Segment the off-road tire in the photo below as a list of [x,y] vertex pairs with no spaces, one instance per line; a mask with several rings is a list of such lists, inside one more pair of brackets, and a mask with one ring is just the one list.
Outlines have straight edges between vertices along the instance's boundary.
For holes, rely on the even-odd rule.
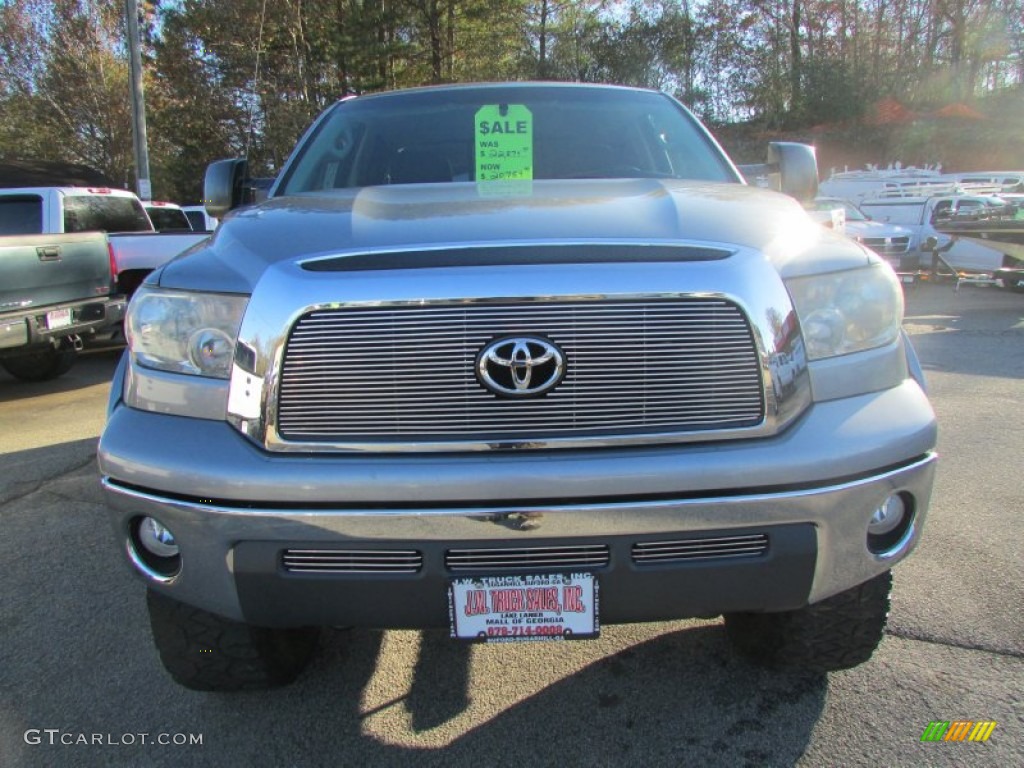
[[766,667],[796,667],[815,672],[827,672],[851,668],[869,660],[882,639],[890,606],[891,572],[886,572],[856,587],[799,610],[779,613],[737,613],[724,615],[728,638],[739,653],[754,663]]
[[289,684],[303,671],[315,651],[319,634],[319,628],[282,629],[259,627],[227,619],[169,598],[152,590],[147,591],[147,603],[154,642],[164,666],[175,681],[184,687],[202,691],[232,691],[265,689]]
[[6,358],[0,361],[0,365],[12,376],[23,381],[36,382],[52,379],[64,374],[72,367],[77,357],[77,351],[72,347],[50,348],[44,351],[16,357]]

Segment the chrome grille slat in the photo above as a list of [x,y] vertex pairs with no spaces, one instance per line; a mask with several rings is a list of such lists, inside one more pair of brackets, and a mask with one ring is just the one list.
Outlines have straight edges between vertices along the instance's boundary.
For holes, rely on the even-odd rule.
[[[360,316],[356,320],[340,319],[327,315],[311,318],[310,326],[335,324],[347,326],[356,321],[370,322],[384,320],[396,326],[402,323],[416,325],[418,316],[427,315],[433,318],[456,318],[467,323],[480,323],[506,319],[520,315],[529,315],[531,319],[549,320],[561,318],[560,309],[553,308],[564,306],[560,301],[546,304],[536,303],[526,303],[490,305],[475,305],[472,317],[465,318],[465,307],[461,305],[449,306],[436,305],[431,307],[405,306],[384,309],[360,308]],[[661,316],[676,317],[680,315],[686,315],[713,319],[717,317],[707,305],[669,306],[657,307],[648,303],[646,307],[648,316],[656,317]],[[602,319],[614,313],[634,314],[638,302],[617,303],[609,301],[600,301],[593,306],[600,306],[599,311],[591,310],[588,315],[586,306],[576,303],[584,309],[576,315],[580,318],[594,317]],[[397,320],[393,316],[394,309],[401,309],[402,315]]]
[[[528,438],[539,428],[544,428],[546,433],[555,436],[569,435],[606,434],[600,430],[617,429],[625,433],[636,420],[624,419],[610,426],[603,424],[598,428],[593,426],[583,425],[558,429],[548,429],[544,422],[540,421],[535,425],[525,424],[494,435],[495,439],[510,437]],[[416,427],[425,435],[442,437],[449,434],[449,426],[439,423],[422,425],[414,423],[410,426],[403,424],[394,426],[396,435],[404,434],[412,427]],[[331,425],[316,425],[306,430],[309,435],[321,435],[326,438],[337,433],[337,428]],[[669,433],[675,424],[675,420],[650,420],[651,431],[655,432],[660,427]],[[710,429],[719,426],[726,426],[729,422],[708,419],[702,422],[697,420],[693,423],[703,425]],[[383,434],[372,421],[364,425],[367,432],[378,436]],[[362,425],[356,424],[353,428],[355,437],[361,437],[358,428]],[[346,427],[350,427],[350,422],[346,422]]]
[[[607,300],[405,305],[317,310],[300,318],[288,339],[279,376],[276,428],[283,441],[345,442],[349,440],[487,440],[490,436],[600,436],[602,430],[641,436],[645,434],[746,428],[760,425],[765,415],[760,361],[747,318],[738,307],[720,298],[649,298],[629,302]],[[477,380],[476,357],[494,339],[523,334],[546,337],[562,348],[568,364],[565,378],[543,398],[515,399],[494,397]]]
[[900,236],[891,238],[877,237],[865,237],[860,239],[864,245],[882,255],[892,255],[904,253],[909,249],[910,241],[909,236]]
[[[310,424],[326,422],[332,419],[345,418],[343,419],[358,418],[361,412],[365,418],[377,418],[390,411],[386,406],[376,408],[373,415],[365,412],[371,409],[371,404],[364,403],[348,408],[335,407],[319,413],[316,418],[306,422]],[[410,414],[406,418],[414,421],[425,420],[432,421],[443,418],[439,415],[423,414]],[[548,419],[554,416],[566,414],[566,408],[561,411],[551,410],[534,416],[538,419]],[[665,406],[659,411],[654,411],[649,415],[653,416],[660,412],[667,417],[674,416],[674,411]],[[694,418],[701,412],[711,417],[715,415],[714,410],[709,410],[712,406],[707,406],[702,410],[694,410]],[[484,414],[489,413],[489,409],[483,407],[468,411],[470,415],[477,413]],[[616,418],[613,416],[603,416],[596,414],[588,417],[593,420]],[[622,413],[619,418],[634,418],[632,413]],[[303,417],[300,413],[295,418],[296,422],[302,421]],[[531,416],[523,415],[520,420],[528,420]]]
[[334,549],[287,549],[282,554],[282,564],[286,571],[297,573],[385,573],[406,574],[415,573],[421,570],[423,565],[423,554],[416,550],[356,550]]
[[[328,410],[332,408],[347,409],[358,403],[369,403],[379,401],[382,405],[390,407],[392,401],[385,395],[378,394],[355,397],[338,403],[336,396],[350,390],[348,387],[339,387],[325,397],[308,392],[301,405],[304,411],[309,405],[320,404]],[[707,399],[705,393],[698,391],[688,397],[685,393],[686,384],[679,384],[685,390],[677,394],[667,393],[661,397],[671,403],[683,401],[689,399],[701,402]],[[717,393],[739,394],[745,392],[758,395],[760,391],[752,387],[739,384],[735,386],[717,386]],[[631,391],[626,387],[610,383],[593,387],[593,394],[603,397],[610,393]],[[439,402],[465,402],[467,397],[454,394],[447,397],[442,396],[435,398]],[[447,393],[451,390],[433,387],[420,387],[420,394]],[[549,397],[553,403],[570,397],[564,395],[559,399],[553,395]],[[487,403],[491,402],[485,397],[480,397],[473,393],[473,397]],[[658,402],[659,397],[649,397],[647,403]],[[351,388],[352,393],[360,392],[359,388]],[[282,412],[287,410],[290,406],[283,406]],[[577,400],[584,398],[573,398]]]
[[769,543],[767,534],[752,534],[726,537],[685,539],[653,542],[642,542],[634,544],[632,548],[632,559],[636,565],[651,565],[686,562],[698,560],[749,558],[764,556],[768,551]]
[[451,571],[483,570],[500,571],[546,568],[579,567],[602,567],[608,564],[610,556],[608,545],[598,544],[596,545],[573,545],[540,547],[452,549],[445,552],[445,565]]

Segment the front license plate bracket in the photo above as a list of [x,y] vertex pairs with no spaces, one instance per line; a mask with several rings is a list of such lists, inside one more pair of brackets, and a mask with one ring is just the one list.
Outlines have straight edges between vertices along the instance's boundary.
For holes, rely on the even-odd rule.
[[499,642],[579,639],[596,638],[599,634],[599,591],[596,576],[591,573],[565,573],[561,574],[525,574],[456,578],[450,582],[448,592],[451,638],[470,641]]

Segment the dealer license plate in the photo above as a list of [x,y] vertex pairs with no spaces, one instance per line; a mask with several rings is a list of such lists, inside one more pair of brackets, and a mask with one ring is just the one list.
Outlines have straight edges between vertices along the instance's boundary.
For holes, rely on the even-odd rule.
[[452,638],[492,641],[560,640],[598,637],[599,632],[598,611],[598,585],[593,573],[570,574],[513,575],[455,579],[448,590]]
[[72,325],[72,311],[69,307],[65,309],[60,309],[47,312],[46,317],[47,328],[51,330],[58,329]]

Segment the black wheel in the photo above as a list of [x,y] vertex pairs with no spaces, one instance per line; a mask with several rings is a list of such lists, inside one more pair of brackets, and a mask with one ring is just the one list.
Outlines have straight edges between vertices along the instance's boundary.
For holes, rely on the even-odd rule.
[[72,346],[58,348],[50,348],[41,352],[35,352],[27,355],[0,360],[0,364],[9,373],[20,380],[36,382],[52,379],[64,374],[71,368],[77,357],[77,352]]
[[886,572],[856,587],[796,611],[777,613],[738,613],[725,615],[727,634],[734,647],[744,656],[758,665],[770,667],[793,666],[816,672],[826,672],[851,668],[868,660],[881,642],[890,606],[891,572]]
[[204,691],[230,691],[263,689],[289,684],[303,671],[314,653],[319,635],[319,628],[279,629],[259,627],[227,619],[169,598],[152,590],[147,591],[147,601],[153,638],[163,664],[173,679],[187,688]]

